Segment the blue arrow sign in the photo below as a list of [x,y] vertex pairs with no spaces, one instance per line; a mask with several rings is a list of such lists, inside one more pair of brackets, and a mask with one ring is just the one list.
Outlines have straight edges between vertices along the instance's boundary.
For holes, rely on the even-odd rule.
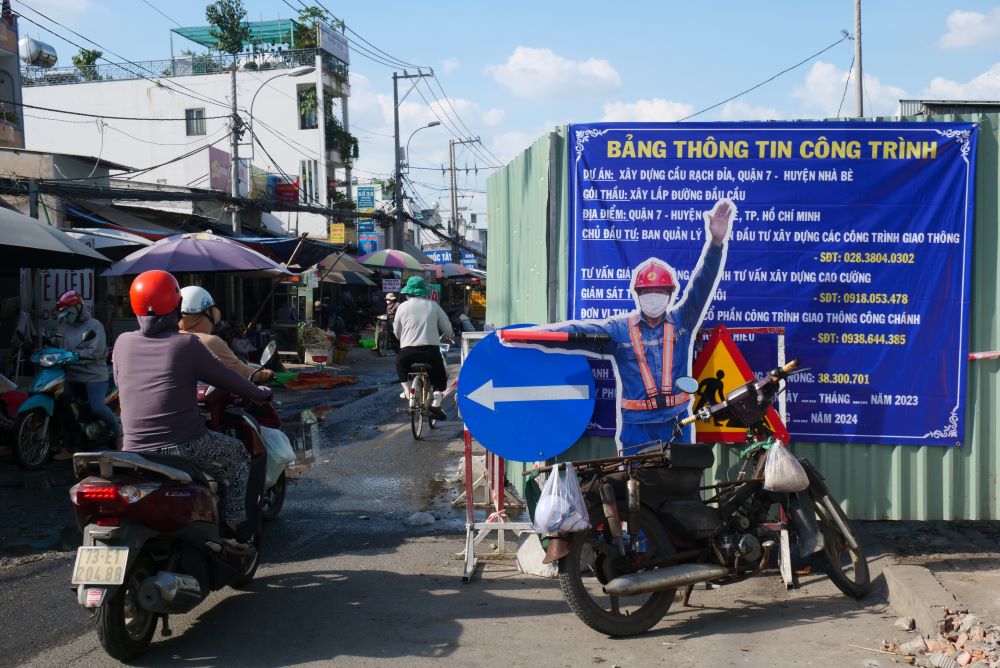
[[549,353],[529,348],[503,346],[493,333],[480,341],[472,348],[461,369],[457,392],[457,399],[462,418],[474,437],[489,451],[513,461],[532,462],[551,458],[565,451],[577,441],[589,423],[593,412],[595,393],[593,375],[586,357],[574,354]]

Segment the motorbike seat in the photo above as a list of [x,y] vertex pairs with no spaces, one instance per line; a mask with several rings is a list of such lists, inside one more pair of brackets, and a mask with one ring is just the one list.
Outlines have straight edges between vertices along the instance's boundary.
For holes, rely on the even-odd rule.
[[714,465],[715,459],[712,444],[672,444],[667,447],[667,457],[672,468],[683,468],[706,469]]
[[208,487],[214,491],[217,491],[217,484],[213,478],[192,462],[178,455],[155,454],[143,454],[143,457],[154,462],[183,471],[189,475],[194,482]]
[[427,372],[431,371],[431,365],[426,363],[415,363],[410,366],[410,371],[414,373]]

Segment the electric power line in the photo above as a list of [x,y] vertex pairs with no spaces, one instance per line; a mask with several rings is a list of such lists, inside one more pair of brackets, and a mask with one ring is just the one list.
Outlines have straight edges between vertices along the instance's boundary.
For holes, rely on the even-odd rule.
[[763,81],[726,99],[680,119],[679,122],[688,120],[720,106],[724,104],[740,97],[770,82],[786,73],[795,69],[833,48],[846,40],[850,39],[850,35],[845,31],[840,39],[819,51],[797,63],[783,70]]
[[[104,52],[110,53],[136,68],[140,70],[144,69],[155,76],[159,75],[112,51],[41,12],[21,0],[20,5],[28,9],[44,19],[68,31]],[[146,76],[139,72],[131,72],[141,78],[158,85],[196,100],[227,108],[229,105],[223,102],[209,98],[179,83],[173,82],[172,86],[162,81],[157,81]],[[21,17],[82,50],[87,50],[83,46],[23,15]],[[113,63],[108,59],[102,56],[103,60],[121,67],[121,63]],[[175,85],[189,92],[188,93],[173,87]]]
[[[106,120],[139,121],[167,121],[178,122],[187,121],[186,117],[144,117],[116,116],[87,113],[34,105],[13,101],[0,101],[0,104],[8,104],[37,110],[76,116]],[[230,118],[230,115],[217,115],[213,116],[203,116],[204,120],[225,119]]]
[[184,27],[180,23],[165,13],[153,4],[147,0],[142,0],[142,2],[161,15],[179,27]]

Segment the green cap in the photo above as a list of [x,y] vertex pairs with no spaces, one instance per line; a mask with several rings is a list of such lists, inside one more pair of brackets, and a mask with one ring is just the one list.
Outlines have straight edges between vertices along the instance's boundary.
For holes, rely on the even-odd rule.
[[430,291],[424,279],[418,276],[411,276],[408,280],[405,286],[400,292],[404,294],[427,297],[430,293]]

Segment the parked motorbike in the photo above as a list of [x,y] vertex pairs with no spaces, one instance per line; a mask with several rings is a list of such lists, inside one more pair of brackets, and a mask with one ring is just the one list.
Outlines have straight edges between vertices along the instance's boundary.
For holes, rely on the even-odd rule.
[[[30,470],[43,467],[57,443],[73,450],[86,445],[95,449],[114,447],[115,434],[103,421],[94,416],[86,399],[82,400],[65,392],[66,367],[79,361],[77,352],[48,345],[31,355],[31,361],[41,368],[30,384],[28,399],[19,406],[14,431],[15,453],[18,466]],[[118,390],[111,387],[104,401],[114,412],[118,413]],[[88,331],[83,338],[84,343],[93,338],[94,332]]]
[[[283,506],[287,489],[287,477],[285,469],[296,458],[289,438],[281,430],[281,420],[272,402],[265,404],[251,404],[246,407],[247,412],[256,420],[260,435],[267,451],[267,461],[264,496],[262,502],[261,516],[264,521],[276,520]],[[267,345],[257,369],[274,369],[269,361],[276,358],[276,342],[272,341]],[[231,433],[236,438],[240,437],[238,433]]]
[[73,464],[80,482],[69,491],[79,525],[83,531],[83,546],[78,550],[71,581],[77,587],[78,604],[96,612],[98,638],[109,655],[124,662],[138,656],[150,646],[158,619],[162,621],[162,635],[171,635],[167,616],[191,611],[212,592],[227,586],[242,588],[251,583],[261,559],[261,525],[266,498],[267,452],[257,420],[251,416],[244,402],[217,388],[200,386],[199,402],[207,415],[210,429],[236,435],[245,445],[250,456],[250,470],[247,488],[247,520],[237,533],[250,536],[248,547],[235,547],[222,538],[221,484],[182,456],[111,451],[75,454]]
[[[713,446],[667,443],[650,453],[575,463],[592,528],[581,532],[551,535],[547,549],[547,563],[558,559],[560,586],[570,607],[587,626],[612,637],[643,634],[662,619],[674,601],[676,589],[684,587],[682,602],[686,607],[695,583],[729,584],[768,570],[774,553],[787,586],[793,585],[793,546],[803,559],[816,554],[815,562],[823,563],[833,583],[846,595],[858,599],[872,591],[865,553],[846,515],[830,493],[817,469],[807,459],[798,459],[808,477],[808,487],[799,493],[777,493],[764,490],[765,459],[769,447],[784,447],[766,421],[766,414],[799,362],[795,361],[729,393],[724,400],[676,423],[675,441],[682,427],[696,420],[728,419],[730,425],[746,425],[747,437],[740,454],[742,462],[736,480],[702,487],[703,472],[714,464]],[[685,378],[674,383],[680,391],[695,392],[695,379]]]

